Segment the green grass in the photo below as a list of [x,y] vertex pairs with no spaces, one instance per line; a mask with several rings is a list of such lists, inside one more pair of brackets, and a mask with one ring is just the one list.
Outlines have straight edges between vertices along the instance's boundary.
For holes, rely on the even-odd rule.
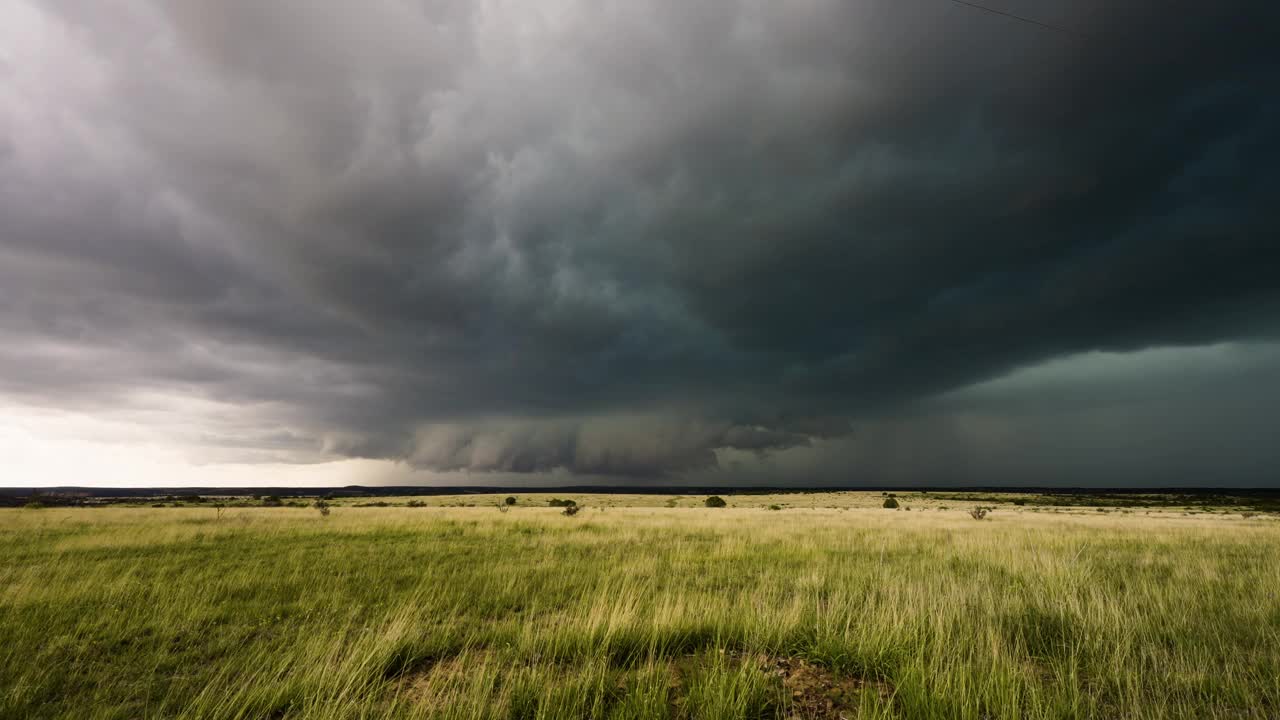
[[1280,716],[1280,521],[1269,516],[1036,512],[1004,505],[978,523],[952,495],[944,502],[899,494],[904,510],[883,510],[879,494],[729,496],[726,509],[699,508],[701,497],[620,499],[575,496],[587,509],[571,518],[532,495],[505,514],[492,505],[503,497],[466,496],[476,507],[357,507],[339,502],[328,518],[306,508],[161,508],[0,509],[0,717],[7,718],[855,718],[1272,718]]

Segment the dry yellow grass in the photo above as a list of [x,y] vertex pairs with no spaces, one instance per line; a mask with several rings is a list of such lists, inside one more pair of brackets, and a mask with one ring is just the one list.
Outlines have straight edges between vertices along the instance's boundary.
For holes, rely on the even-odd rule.
[[[1161,510],[1151,514],[1002,506],[981,523],[966,515],[967,503],[910,498],[911,511],[881,509],[879,493],[730,497],[730,507],[665,507],[664,496],[572,496],[587,508],[571,519],[528,495],[509,513],[493,508],[494,497],[464,496],[477,507],[338,507],[327,517],[302,508],[162,508],[0,510],[0,715],[6,717],[591,718],[902,717],[907,718],[1276,717],[1280,709],[1280,522],[1271,518]],[[815,678],[797,691],[799,666]]]

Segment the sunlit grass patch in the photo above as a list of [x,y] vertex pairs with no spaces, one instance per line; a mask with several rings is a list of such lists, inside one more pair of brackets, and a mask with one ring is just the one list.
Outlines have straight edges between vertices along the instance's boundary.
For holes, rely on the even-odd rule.
[[306,507],[190,508],[56,508],[0,510],[0,717],[389,718],[682,718],[897,717],[901,718],[1276,717],[1280,702],[1280,523],[1267,517],[1032,513],[999,508],[978,523],[962,507],[929,513],[885,511],[878,495],[828,499],[849,509],[803,506],[773,512],[761,501],[707,509],[701,496],[598,511],[585,497],[577,518],[528,495],[503,514],[490,504],[473,508],[334,505],[326,518]]

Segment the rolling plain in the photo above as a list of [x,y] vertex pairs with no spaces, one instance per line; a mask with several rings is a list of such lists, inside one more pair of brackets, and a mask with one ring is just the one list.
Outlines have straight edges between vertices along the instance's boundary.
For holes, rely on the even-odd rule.
[[[881,492],[731,494],[723,508],[706,507],[705,496],[512,494],[489,495],[331,499],[323,514],[309,498],[156,499],[92,507],[0,508],[0,718],[936,718],[1272,718],[1280,716],[1280,512],[1245,498],[1194,501],[1166,496],[1064,496],[899,492],[892,510]],[[572,499],[580,510],[569,516],[551,501]]]

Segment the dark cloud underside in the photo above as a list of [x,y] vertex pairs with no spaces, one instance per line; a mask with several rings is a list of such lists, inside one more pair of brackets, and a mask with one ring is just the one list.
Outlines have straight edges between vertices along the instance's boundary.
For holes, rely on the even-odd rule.
[[237,419],[180,438],[248,458],[267,448],[297,462],[345,456],[392,458],[430,469],[651,477],[717,469],[723,452],[760,459],[795,448],[818,448],[925,407],[936,397],[1023,367],[1081,353],[1278,339],[1280,101],[1270,80],[1280,75],[1280,8],[1268,2],[1055,2],[1024,0],[1004,8],[1079,32],[1057,32],[937,0],[890,2],[377,2],[320,6],[307,2],[102,3],[58,0],[7,9],[13,50],[0,55],[0,395],[25,404],[103,412],[144,409],[153,393],[199,398],[234,407]]

